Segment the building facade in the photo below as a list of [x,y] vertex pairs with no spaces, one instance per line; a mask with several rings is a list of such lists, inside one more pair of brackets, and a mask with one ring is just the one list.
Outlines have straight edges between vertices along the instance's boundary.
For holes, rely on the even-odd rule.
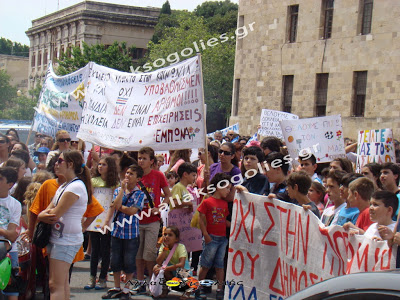
[[392,0],[240,0],[239,6],[238,27],[253,23],[254,31],[248,34],[244,39],[237,39],[232,107],[230,125],[239,122],[241,134],[254,134],[259,123],[261,109],[265,108],[295,113],[301,118],[329,115],[341,114],[344,132],[344,136],[356,138],[358,130],[367,129],[393,128],[395,138],[400,138],[400,1]]
[[29,65],[29,58],[20,56],[0,54],[0,69],[5,70],[10,77],[10,85],[14,86],[23,93],[27,95],[28,87],[28,80],[27,80]]
[[99,44],[110,45],[115,41],[122,42],[126,42],[128,46],[135,46],[136,48],[133,59],[137,59],[143,56],[146,50],[148,41],[152,38],[154,31],[154,27],[157,23],[160,12],[160,8],[146,7],[146,8],[112,4],[89,1],[85,1],[32,21],[32,26],[26,33],[30,40],[29,71],[29,88],[33,88],[37,82],[41,82],[45,75],[47,69],[47,65],[50,60],[54,61],[60,57],[60,53],[64,52],[69,48],[76,46],[82,47],[84,41],[87,45]]

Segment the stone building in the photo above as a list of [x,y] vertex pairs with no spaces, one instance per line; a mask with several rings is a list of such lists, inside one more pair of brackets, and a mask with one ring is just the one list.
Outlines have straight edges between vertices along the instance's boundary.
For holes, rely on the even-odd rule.
[[230,125],[239,122],[241,134],[253,134],[259,122],[261,109],[265,108],[295,113],[302,118],[338,114],[342,116],[344,136],[356,138],[358,130],[365,129],[393,128],[396,139],[400,137],[400,1],[393,0],[239,0],[238,27],[253,23],[254,31],[248,33],[245,38],[237,39],[232,106]]
[[27,80],[29,64],[29,58],[20,56],[0,54],[0,69],[5,70],[10,77],[10,84],[25,94],[27,94],[28,88],[28,80]]
[[26,33],[30,39],[29,74],[29,88],[34,87],[38,81],[41,81],[45,75],[48,62],[60,57],[60,53],[74,46],[78,46],[82,47],[83,41],[89,45],[96,44],[110,45],[115,41],[121,42],[125,41],[128,46],[135,46],[136,50],[132,58],[137,59],[143,56],[146,50],[148,41],[152,38],[154,31],[154,27],[157,23],[160,12],[160,8],[146,7],[146,8],[89,1],[85,1],[72,6],[58,11],[32,21],[32,26]]

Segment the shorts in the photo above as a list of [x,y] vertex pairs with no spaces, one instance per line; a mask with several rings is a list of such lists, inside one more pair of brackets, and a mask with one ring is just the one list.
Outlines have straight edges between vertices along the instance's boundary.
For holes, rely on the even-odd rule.
[[209,234],[212,239],[211,243],[206,244],[203,238],[203,251],[200,258],[200,266],[207,268],[211,268],[212,267],[224,269],[224,260],[227,244],[228,246],[228,239],[224,236],[216,236]]
[[[18,288],[12,284],[12,285],[7,286],[5,290],[0,292],[6,296],[19,296]],[[10,252],[9,254],[10,256],[12,269],[19,268],[18,256],[18,252],[14,251],[16,252]]]
[[139,246],[139,238],[127,239],[120,239],[115,237],[111,237],[111,259],[110,263],[112,272],[118,272],[123,271],[127,274],[135,273],[136,269],[136,254],[138,250]]
[[81,244],[75,245],[62,245],[49,243],[46,249],[48,254],[49,258],[58,260],[66,262],[71,265],[75,257],[81,246]]
[[157,247],[156,247],[158,239],[158,235],[160,227],[160,223],[161,222],[157,221],[149,224],[139,224],[140,239],[140,243],[138,253],[137,251],[136,259],[143,259],[146,261],[151,261],[155,262],[157,257]]

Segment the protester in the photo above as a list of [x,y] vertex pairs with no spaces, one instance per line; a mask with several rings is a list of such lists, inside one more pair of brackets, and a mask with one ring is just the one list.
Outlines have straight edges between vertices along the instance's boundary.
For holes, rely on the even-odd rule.
[[160,171],[160,169],[164,164],[165,159],[164,155],[160,154],[157,155],[156,156],[155,154],[156,162],[153,167],[156,170]]
[[346,171],[344,172],[349,173],[353,172],[353,167],[351,161],[346,158],[335,158],[330,164],[330,169]]
[[[289,166],[288,161],[284,159],[284,155],[278,152],[271,152],[266,156],[265,161],[262,165],[265,170],[265,174],[269,182],[274,184],[268,196],[271,199],[276,199],[291,203],[298,204],[293,200],[289,197],[287,190],[287,183],[286,183],[288,172]],[[264,165],[266,161],[267,165]]]
[[9,155],[9,151],[10,141],[8,137],[7,136],[0,133],[0,164],[2,164],[8,159]]
[[324,199],[326,192],[325,187],[321,184],[319,182],[313,181],[307,195],[309,199],[315,203],[320,213],[321,216],[323,212],[323,211],[325,207],[324,203]]
[[171,171],[167,173],[166,172],[166,177],[170,190],[172,190],[172,189],[179,180],[179,176],[175,171]]
[[[197,171],[196,186],[199,188],[206,187],[204,186],[208,184],[204,181],[204,176],[206,160],[206,153],[204,148],[200,148],[198,151],[198,156],[200,160],[200,164],[197,169]],[[210,145],[208,147],[208,162],[209,166],[217,162],[218,162],[218,149],[216,146]]]
[[215,130],[214,136],[214,140],[219,141],[217,142],[222,143],[223,135],[221,131],[217,130],[216,132]]
[[[387,162],[382,164],[380,179],[383,189],[391,192],[396,194],[400,202],[399,184],[400,180],[400,167],[396,164],[391,162]],[[399,208],[398,208],[394,216],[394,220],[396,220],[399,213]]]
[[49,163],[49,162],[54,155],[62,152],[69,149],[71,140],[70,136],[68,132],[64,130],[58,130],[56,134],[56,142],[53,146],[51,151],[48,154],[46,162],[46,167]]
[[166,172],[173,171],[177,172],[177,171],[179,167],[182,163],[186,162],[190,163],[190,158],[191,150],[189,149],[185,149],[181,150],[175,150],[170,159],[170,163],[168,168]]
[[28,146],[28,150],[31,157],[33,157],[35,156],[34,153],[40,146],[41,139],[45,136],[44,135],[40,133],[36,132],[35,134],[34,143]]
[[321,184],[323,184],[322,180],[317,176],[316,170],[318,166],[316,161],[316,157],[311,153],[306,153],[304,154],[299,156],[300,169],[304,171],[310,176],[313,181],[317,181]]
[[349,185],[350,183],[358,178],[363,177],[361,174],[353,173],[346,173],[342,178],[339,190],[340,190],[340,197],[346,202],[346,206],[344,207],[339,211],[337,225],[343,226],[345,223],[350,222],[353,224],[355,224],[359,215],[359,211],[357,207],[351,207],[351,206],[348,200],[349,190],[348,192]]
[[371,163],[364,165],[362,169],[361,170],[361,174],[374,182],[375,190],[382,189],[382,184],[380,180],[381,171],[382,167],[380,164],[376,163]]
[[346,173],[342,171],[338,170],[333,170],[328,174],[327,179],[327,185],[326,190],[329,196],[329,201],[333,203],[334,205],[330,207],[326,207],[321,217],[321,221],[325,226],[336,225],[338,220],[338,215],[341,209],[346,206],[345,200],[340,197],[340,184],[343,177]]
[[282,142],[278,138],[273,136],[268,136],[270,137],[265,137],[261,142],[260,146],[263,150],[266,157],[270,152],[280,152],[280,148],[282,147]]

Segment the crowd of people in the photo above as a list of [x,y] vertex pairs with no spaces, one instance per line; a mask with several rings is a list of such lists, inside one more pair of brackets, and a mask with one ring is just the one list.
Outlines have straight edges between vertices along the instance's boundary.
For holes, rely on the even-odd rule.
[[[372,163],[363,166],[360,173],[354,172],[356,159],[356,142],[346,141],[347,158],[338,158],[329,163],[317,163],[315,155],[302,151],[292,164],[287,160],[288,153],[282,141],[275,137],[265,137],[259,142],[229,130],[225,138],[219,130],[208,140],[207,147],[198,149],[198,160],[191,161],[191,149],[170,151],[170,162],[165,174],[159,170],[165,163],[164,155],[156,155],[151,147],[143,147],[138,151],[124,152],[96,146],[87,152],[84,141],[72,140],[68,132],[63,130],[58,131],[54,139],[36,132],[34,144],[28,146],[21,142],[16,130],[10,130],[5,134],[0,134],[0,235],[14,243],[10,255],[13,267],[18,267],[18,252],[16,240],[20,239],[32,243],[38,221],[53,225],[49,242],[36,258],[38,273],[49,293],[44,295],[46,299],[70,299],[69,283],[75,262],[90,258],[90,270],[85,290],[106,290],[112,275],[113,283],[102,299],[129,299],[131,293],[140,294],[148,293],[148,280],[163,270],[167,280],[176,276],[181,269],[189,270],[200,280],[215,279],[217,283],[216,299],[223,299],[232,206],[235,192],[248,192],[299,205],[315,214],[324,226],[340,225],[351,234],[363,235],[372,239],[387,240],[388,244],[400,243],[400,226],[397,221],[399,213],[399,191],[400,169],[396,162]],[[196,229],[203,237],[202,248],[188,253],[186,244],[179,239],[185,224],[168,226],[168,211],[180,209],[192,215],[197,221]],[[207,299],[207,287],[200,285],[194,294],[195,299]],[[18,290],[6,289],[3,293],[10,299],[18,299]],[[100,203],[95,197],[100,193],[108,196]],[[166,296],[170,290],[164,284],[161,296]],[[190,298],[190,293],[183,293],[182,299]],[[198,193],[206,187],[207,194]],[[225,180],[228,184],[220,185]]]

